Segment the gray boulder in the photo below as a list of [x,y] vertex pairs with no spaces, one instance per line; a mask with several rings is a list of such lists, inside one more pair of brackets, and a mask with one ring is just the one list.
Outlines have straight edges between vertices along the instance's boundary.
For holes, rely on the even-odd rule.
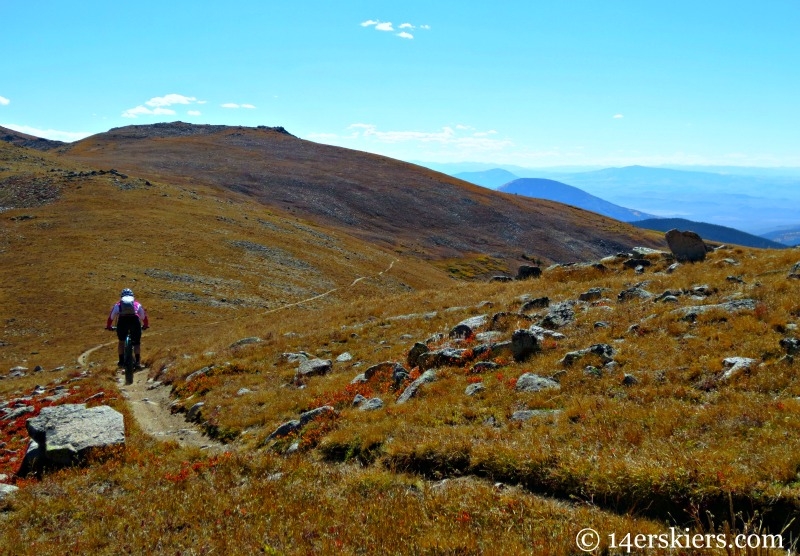
[[109,406],[103,406],[87,409],[85,404],[63,404],[65,405],[43,408],[38,416],[30,419],[26,423],[26,427],[35,447],[30,447],[22,466],[25,474],[39,470],[45,467],[59,467],[83,464],[91,450],[108,448],[125,444],[124,416]]
[[429,350],[428,346],[424,343],[420,342],[416,342],[412,347],[409,352],[407,356],[407,362],[410,368],[418,367],[418,363],[420,356],[428,352]]
[[262,341],[260,337],[248,337],[239,340],[235,342],[228,347],[235,348],[247,345],[258,343]]
[[6,498],[10,496],[20,489],[14,485],[4,484],[0,483],[0,503]]
[[707,312],[715,310],[719,310],[730,313],[735,313],[743,311],[754,311],[757,305],[757,301],[752,299],[742,299],[725,302],[721,304],[715,304],[685,307],[671,311],[671,313],[681,315],[684,320],[694,321],[700,315]]
[[542,377],[533,373],[526,373],[517,378],[516,389],[519,392],[537,392],[549,389],[560,389],[560,384],[556,381],[549,378]]
[[520,308],[520,312],[524,313],[535,309],[542,308],[547,308],[551,302],[547,296],[537,298],[525,300]]
[[476,383],[468,385],[465,390],[465,395],[472,396],[486,389],[482,382],[478,382],[480,383]]
[[430,383],[436,380],[437,376],[435,370],[426,370],[420,377],[410,384],[396,401],[397,404],[403,404],[416,395],[417,392],[423,384]]
[[697,233],[690,231],[682,232],[676,229],[672,229],[665,233],[666,240],[671,251],[675,257],[680,262],[697,262],[705,260],[708,249],[702,239]]
[[488,319],[488,315],[480,315],[466,319],[457,324],[449,333],[450,338],[467,338],[475,335],[476,330],[486,325]]
[[550,306],[546,317],[541,321],[540,326],[551,330],[560,328],[566,326],[575,320],[575,314],[572,302],[566,301]]
[[446,348],[422,354],[418,359],[417,366],[421,369],[429,369],[444,366],[459,366],[464,364],[464,354],[468,350],[464,349]]
[[371,411],[381,409],[384,405],[383,399],[375,397],[377,398],[372,398],[361,403],[359,409],[362,411]]
[[723,365],[725,369],[720,379],[720,380],[725,381],[730,380],[742,372],[748,372],[758,363],[755,359],[740,357],[731,357],[723,359]]
[[296,378],[302,378],[314,376],[323,376],[332,370],[332,364],[331,360],[313,359],[300,360],[299,367],[296,373]]
[[283,423],[265,439],[264,444],[265,444],[276,438],[280,438],[299,431],[304,425],[322,415],[328,414],[335,415],[337,411],[331,406],[322,406],[311,410],[301,413],[300,418]]
[[600,287],[594,287],[584,292],[579,295],[579,301],[589,302],[597,300],[602,298],[604,289]]

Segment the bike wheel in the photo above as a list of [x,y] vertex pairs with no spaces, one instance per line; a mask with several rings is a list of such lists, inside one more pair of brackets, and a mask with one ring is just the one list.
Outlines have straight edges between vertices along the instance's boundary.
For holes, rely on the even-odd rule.
[[125,384],[130,386],[133,382],[133,376],[135,365],[134,349],[129,337],[125,340],[124,355]]

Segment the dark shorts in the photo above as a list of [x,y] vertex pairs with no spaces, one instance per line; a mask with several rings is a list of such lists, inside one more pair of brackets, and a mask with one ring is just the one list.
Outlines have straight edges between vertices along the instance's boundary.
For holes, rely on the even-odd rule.
[[129,331],[131,336],[133,346],[139,345],[141,340],[142,328],[140,320],[137,316],[119,316],[117,323],[117,336],[120,341],[124,341]]

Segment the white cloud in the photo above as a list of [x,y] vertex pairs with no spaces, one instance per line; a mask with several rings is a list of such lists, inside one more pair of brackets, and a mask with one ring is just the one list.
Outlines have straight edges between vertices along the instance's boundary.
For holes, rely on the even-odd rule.
[[201,114],[201,112],[197,110],[191,110],[187,111],[187,114],[191,116],[200,116]]
[[33,136],[54,140],[69,142],[77,141],[93,134],[89,132],[73,132],[47,129],[45,130],[36,128],[29,126],[23,126],[12,124],[2,123],[0,126]]
[[409,23],[404,23],[398,26],[399,29],[411,29],[413,30],[415,28],[414,25],[413,25]]
[[207,101],[198,101],[196,97],[190,97],[178,94],[168,94],[161,97],[154,97],[140,105],[122,112],[122,117],[129,118],[136,118],[141,115],[175,115],[175,111],[167,107],[178,104],[183,105],[187,105],[196,103],[201,105]]
[[360,24],[362,27],[366,27],[374,25],[376,25],[381,22],[373,20],[368,20],[366,21],[365,21]]
[[248,109],[253,109],[257,108],[253,105],[251,104],[225,103],[220,106],[227,109],[237,109],[241,108]]
[[378,23],[375,27],[376,30],[390,32],[394,31],[393,24],[390,22],[381,22],[383,23]]
[[[408,21],[400,24],[397,28],[400,32],[394,34],[399,37],[405,39],[412,39],[415,37],[409,31],[419,28],[420,29],[430,30],[430,25],[422,25],[418,27]],[[369,19],[359,24],[363,27],[372,27],[376,30],[386,32],[394,32],[395,28],[392,22],[383,22],[379,20],[375,20]]]
[[431,26],[426,24],[427,25],[422,25],[418,28],[425,30],[430,30],[431,28]]
[[155,107],[170,106],[174,104],[191,104],[197,101],[196,97],[189,97],[177,94],[169,94],[162,97],[155,97],[145,102],[147,106]]
[[413,35],[409,33],[404,31],[397,34],[397,36],[406,39],[413,39],[414,37]]
[[256,107],[254,105],[250,104],[242,104],[241,107],[247,109],[255,109]]
[[10,100],[2,96],[0,96],[0,105],[4,105],[3,106],[10,104]]
[[613,119],[620,119],[624,118],[624,115],[620,114],[615,114],[613,117]]

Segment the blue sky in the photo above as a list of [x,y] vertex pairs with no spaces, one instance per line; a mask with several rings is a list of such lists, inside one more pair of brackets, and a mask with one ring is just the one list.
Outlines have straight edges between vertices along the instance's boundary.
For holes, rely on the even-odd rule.
[[67,141],[120,126],[178,120],[196,123],[283,126],[298,137],[415,161],[448,162],[473,161],[536,167],[570,165],[690,164],[800,167],[800,1],[547,1],[450,2],[328,1],[128,2],[3,0],[0,11],[5,49],[0,61],[0,126]]

